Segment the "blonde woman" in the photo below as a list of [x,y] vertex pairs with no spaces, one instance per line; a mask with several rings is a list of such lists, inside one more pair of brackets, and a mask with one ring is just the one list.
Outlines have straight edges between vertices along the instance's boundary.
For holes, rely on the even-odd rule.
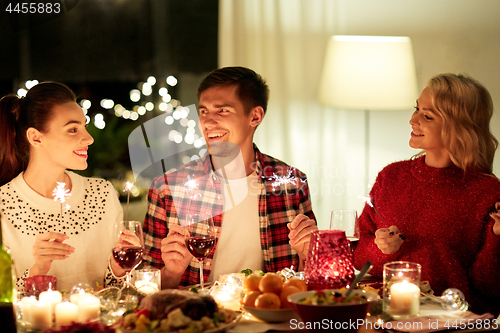
[[366,205],[360,219],[360,239],[355,254],[355,266],[359,269],[368,259],[375,265],[370,273],[381,276],[384,263],[402,260],[422,264],[422,281],[427,280],[438,296],[447,288],[458,288],[464,293],[472,311],[479,313],[488,312],[498,315],[500,308],[500,285],[497,280],[500,275],[500,218],[495,222],[491,214],[500,198],[500,182],[492,173],[493,158],[498,142],[490,131],[489,126],[493,111],[492,100],[487,90],[476,80],[462,75],[442,74],[432,77],[418,99],[415,111],[410,120],[411,130],[410,147],[423,150],[412,159],[391,164],[380,172],[370,194],[372,206]]

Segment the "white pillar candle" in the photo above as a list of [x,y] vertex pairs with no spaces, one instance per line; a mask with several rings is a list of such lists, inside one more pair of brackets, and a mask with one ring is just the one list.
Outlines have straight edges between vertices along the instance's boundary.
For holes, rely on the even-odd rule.
[[95,320],[99,318],[100,312],[100,308],[101,304],[98,298],[88,294],[81,297],[78,302],[78,322],[85,322],[88,320]]
[[81,297],[87,295],[83,289],[80,289],[78,294],[73,294],[70,296],[70,300],[72,304],[78,305],[78,302]]
[[78,312],[78,306],[72,303],[68,302],[63,302],[56,305],[55,310],[55,322],[57,327],[65,325],[69,325],[73,322],[77,322]]
[[22,316],[23,322],[27,323],[27,324],[31,323],[31,308],[34,304],[38,303],[35,296],[31,296],[29,297],[23,297],[21,300],[21,304]]
[[39,297],[39,301],[41,301],[47,304],[51,304],[52,308],[53,311],[55,307],[55,306],[62,301],[62,295],[59,291],[55,290],[54,291],[49,289],[50,290],[40,293]]
[[52,327],[52,308],[51,304],[47,304],[42,301],[39,301],[35,303],[30,307],[30,312],[31,324],[32,324],[38,327]]
[[390,300],[390,314],[401,315],[414,315],[418,314],[419,310],[420,298],[420,288],[414,284],[407,281],[401,281],[403,282],[398,282],[391,285],[390,290],[391,299]]

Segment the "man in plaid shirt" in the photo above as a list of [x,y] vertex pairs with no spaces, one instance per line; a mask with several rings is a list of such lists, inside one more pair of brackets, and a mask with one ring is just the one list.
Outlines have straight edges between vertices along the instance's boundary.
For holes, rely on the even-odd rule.
[[[162,270],[162,289],[191,285],[199,283],[199,263],[188,250],[185,244],[185,231],[182,225],[188,213],[209,212],[213,216],[216,233],[216,245],[204,262],[204,279],[218,279],[218,274],[238,272],[244,268],[261,269],[266,272],[275,272],[287,267],[300,270],[308,252],[310,233],[318,228],[312,211],[307,182],[304,174],[280,161],[261,153],[253,143],[254,131],[263,119],[267,106],[269,90],[264,80],[251,69],[240,67],[227,67],[213,71],[203,80],[198,89],[200,126],[208,146],[208,152],[204,157],[167,172],[164,176],[156,177],[148,193],[148,209],[144,224],[145,244],[144,263]],[[187,190],[186,183],[191,180],[196,181],[196,189]]]

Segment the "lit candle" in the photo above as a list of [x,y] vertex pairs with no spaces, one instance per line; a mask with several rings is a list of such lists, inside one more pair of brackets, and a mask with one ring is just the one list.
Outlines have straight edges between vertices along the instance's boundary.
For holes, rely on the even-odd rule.
[[32,304],[30,308],[30,314],[31,324],[32,324],[38,327],[52,327],[52,305],[43,302],[43,301],[39,301]]
[[82,288],[81,290],[80,288],[79,293],[73,294],[70,296],[70,300],[72,304],[78,305],[78,302],[81,297],[86,295],[85,291]]
[[414,284],[404,280],[402,282],[398,282],[391,285],[390,290],[391,297],[390,302],[390,314],[401,315],[414,315],[418,314],[419,310],[420,298],[420,288]]
[[88,294],[81,297],[78,302],[78,322],[85,322],[88,320],[95,320],[99,318],[100,312],[100,308],[101,304],[98,298]]
[[35,296],[31,296],[29,297],[23,297],[21,300],[22,317],[24,322],[27,323],[31,323],[31,308],[34,304],[38,303]]
[[60,303],[62,300],[62,294],[58,291],[49,289],[48,291],[42,292],[39,296],[39,301],[41,301],[47,304],[50,304],[53,312],[55,308],[56,304]]
[[240,310],[240,305],[241,291],[237,290],[234,286],[227,284],[223,284],[221,285],[217,285],[212,287],[210,294],[218,304],[220,306],[224,308],[236,311]]
[[78,306],[72,303],[68,302],[63,302],[56,305],[55,310],[55,322],[57,327],[65,325],[69,325],[73,322],[77,322],[78,312]]
[[136,281],[135,284],[135,286],[138,290],[139,291],[147,295],[149,295],[159,291],[158,285],[156,283],[152,282],[140,281]]

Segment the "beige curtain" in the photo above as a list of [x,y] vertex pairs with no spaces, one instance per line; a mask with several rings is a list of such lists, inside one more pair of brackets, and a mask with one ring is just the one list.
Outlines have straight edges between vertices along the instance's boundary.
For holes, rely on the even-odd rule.
[[363,201],[360,197],[367,194],[365,187],[364,132],[364,111],[336,110],[320,105],[317,100],[317,91],[327,40],[331,35],[339,33],[338,10],[341,3],[333,0],[220,0],[219,47],[219,66],[246,66],[264,76],[270,86],[271,96],[267,114],[256,133],[255,142],[263,152],[280,159],[307,173],[314,209],[320,229],[329,229],[331,209],[356,209],[361,212]]

